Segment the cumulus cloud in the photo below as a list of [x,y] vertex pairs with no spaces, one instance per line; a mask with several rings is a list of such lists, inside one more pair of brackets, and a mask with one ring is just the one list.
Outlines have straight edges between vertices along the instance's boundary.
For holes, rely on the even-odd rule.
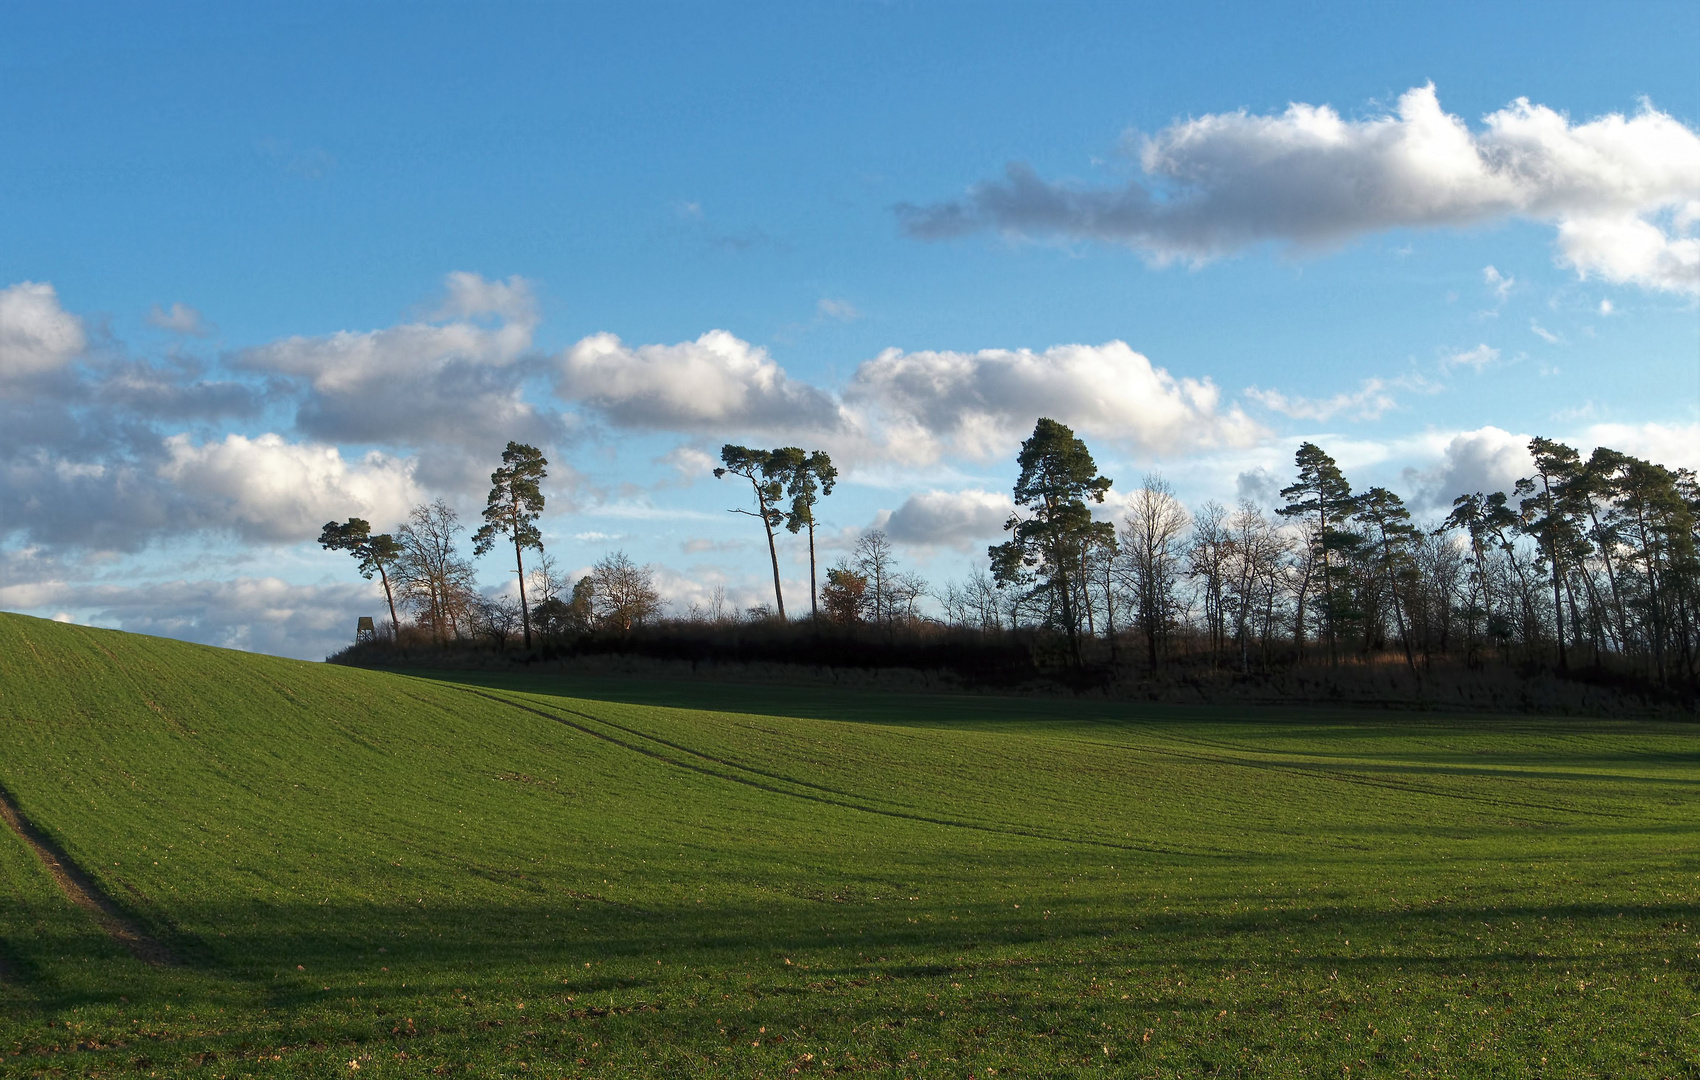
[[1497,427],[1488,426],[1476,430],[1457,434],[1445,446],[1440,461],[1426,470],[1405,469],[1405,478],[1415,489],[1413,504],[1422,508],[1445,509],[1460,493],[1511,491],[1516,479],[1530,474],[1533,462],[1527,448],[1528,435],[1515,435]]
[[1588,446],[1606,446],[1672,468],[1680,467],[1700,470],[1700,422],[1681,424],[1649,422],[1640,424],[1602,423],[1591,425],[1582,434],[1581,442]]
[[88,345],[80,319],[62,309],[52,284],[25,281],[0,290],[0,394],[10,386],[17,387],[37,377],[55,372],[69,365]]
[[579,341],[559,357],[557,390],[561,397],[588,405],[617,426],[641,429],[691,431],[829,431],[842,426],[839,405],[828,393],[793,379],[763,349],[717,329],[692,341],[669,345],[628,346],[615,334],[597,334]]
[[1259,465],[1238,473],[1235,484],[1236,498],[1242,502],[1248,501],[1260,506],[1270,507],[1276,505],[1279,492],[1284,485],[1267,466]]
[[[1583,279],[1595,276],[1611,282],[1633,284],[1674,292],[1700,295],[1700,238],[1693,235],[1696,220],[1700,218],[1700,200],[1692,200],[1662,223],[1632,213],[1570,218],[1559,222],[1559,244],[1562,260],[1575,268]],[[1689,168],[1700,168],[1699,162]]]
[[164,362],[146,362],[127,358],[102,364],[79,389],[78,400],[99,407],[98,421],[112,422],[115,413],[162,422],[253,416],[261,410],[264,395],[254,386],[232,380],[208,379],[204,365],[190,358],[174,358]]
[[671,482],[678,486],[688,486],[711,475],[719,461],[703,450],[689,445],[682,445],[653,460],[655,464],[663,464],[672,468],[675,474]]
[[978,547],[999,536],[1014,507],[1010,494],[976,489],[953,491],[935,490],[913,494],[880,524],[894,542],[912,546],[953,548],[966,551]]
[[471,272],[455,271],[445,276],[445,296],[432,317],[437,321],[475,319],[486,316],[498,316],[518,328],[533,329],[538,321],[536,298],[531,283],[518,275],[512,275],[505,281],[491,281]]
[[948,452],[983,459],[1004,454],[1029,432],[1037,416],[1050,416],[1090,436],[1109,439],[1143,452],[1163,454],[1210,446],[1250,444],[1264,433],[1237,405],[1224,406],[1217,386],[1210,379],[1177,378],[1119,340],[1100,345],[1058,345],[1044,351],[991,349],[973,353],[887,350],[857,369],[846,392],[846,401],[878,428],[891,454],[908,461],[931,461]]
[[1324,421],[1343,414],[1355,420],[1375,420],[1397,405],[1384,380],[1377,378],[1364,379],[1358,391],[1339,393],[1327,398],[1313,399],[1274,390],[1263,390],[1254,386],[1246,389],[1246,395],[1271,410],[1293,418]]
[[[1410,467],[1403,470],[1404,479],[1414,491],[1412,503],[1419,508],[1444,509],[1461,493],[1511,491],[1517,479],[1533,475],[1533,461],[1527,447],[1532,436],[1491,426],[1452,435],[1441,448],[1439,458],[1426,468]],[[1684,424],[1648,423],[1597,423],[1578,430],[1549,432],[1550,436],[1577,449],[1584,459],[1602,445],[1671,468],[1700,468],[1700,422]]]
[[286,543],[312,539],[326,519],[365,516],[381,529],[402,518],[410,505],[423,499],[425,489],[415,480],[415,462],[372,452],[357,461],[346,460],[334,445],[290,443],[274,433],[251,438],[234,433],[199,445],[186,433],[163,437],[138,434],[132,444],[106,447],[100,453],[75,455],[40,447],[23,449],[0,460],[0,535],[66,550],[137,551],[156,538],[202,532],[227,532],[255,542]]
[[147,315],[147,320],[150,325],[174,333],[202,337],[209,335],[212,329],[197,309],[180,302],[173,302],[168,309],[154,304]]
[[529,285],[517,276],[497,283],[467,273],[452,273],[446,279],[445,298],[434,313],[438,321],[405,324],[372,331],[344,331],[321,337],[293,337],[242,352],[234,362],[244,369],[286,377],[304,383],[305,395],[296,413],[296,425],[308,436],[328,441],[488,450],[514,438],[545,443],[562,433],[559,419],[538,410],[524,398],[525,382],[540,370],[531,351],[537,316]]
[[1700,217],[1700,134],[1646,103],[1632,116],[1613,114],[1579,124],[1554,109],[1521,99],[1485,117],[1477,131],[1443,109],[1431,84],[1404,92],[1393,112],[1347,120],[1330,107],[1295,103],[1279,115],[1212,114],[1175,124],[1151,137],[1131,140],[1146,178],[1110,190],[1043,180],[1026,164],[1009,164],[1003,180],[978,183],[959,201],[897,208],[902,226],[912,236],[930,240],[990,228],[1012,236],[1104,241],[1139,249],[1159,263],[1177,259],[1201,262],[1268,241],[1309,249],[1336,245],[1358,235],[1396,228],[1462,227],[1519,216],[1556,225],[1558,258],[1583,276],[1691,294],[1700,293],[1700,241],[1693,234]]
[[197,500],[201,519],[232,528],[249,539],[282,542],[312,539],[326,520],[357,516],[368,518],[380,530],[404,518],[409,507],[425,499],[414,479],[414,464],[373,451],[357,463],[346,462],[339,449],[331,445],[290,443],[275,433],[252,438],[230,433],[221,441],[197,445],[180,433],[165,440],[166,456],[158,475]]

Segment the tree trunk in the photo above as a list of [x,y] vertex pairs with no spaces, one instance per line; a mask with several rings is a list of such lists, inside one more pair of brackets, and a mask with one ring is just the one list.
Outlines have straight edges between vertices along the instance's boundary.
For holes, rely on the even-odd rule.
[[781,621],[785,621],[786,617],[783,602],[779,568],[777,562],[776,546],[771,522],[767,515],[766,502],[758,499],[758,504],[761,508],[763,520],[769,546],[778,615]]
[[818,589],[816,577],[815,526],[811,509],[808,523],[811,597],[811,619],[818,621]]
[[1408,665],[1414,676],[1417,674],[1408,631],[1401,609],[1393,567],[1391,547],[1384,528],[1382,533],[1384,548],[1384,558],[1387,564],[1390,595],[1396,623],[1400,633]]
[[393,594],[382,563],[378,561],[378,567],[382,583],[386,594],[386,598],[392,618],[392,630],[393,640],[399,641],[399,622],[393,600]]
[[1319,508],[1320,537],[1322,561],[1322,580],[1324,596],[1325,622],[1327,632],[1330,666],[1337,666],[1337,652],[1335,622],[1335,607],[1332,597],[1332,586],[1327,536],[1328,532],[1326,508]]
[[521,544],[516,537],[515,543],[516,555],[516,563],[522,611],[522,622],[524,646],[527,651],[531,648],[531,636],[527,603]]

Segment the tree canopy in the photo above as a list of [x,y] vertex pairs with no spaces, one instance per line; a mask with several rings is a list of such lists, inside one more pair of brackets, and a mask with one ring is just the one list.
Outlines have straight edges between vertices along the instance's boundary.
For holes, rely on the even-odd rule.
[[502,453],[502,465],[491,474],[492,487],[482,514],[485,523],[474,533],[474,554],[481,556],[490,551],[499,537],[506,536],[514,545],[519,586],[521,614],[525,645],[531,647],[531,625],[525,590],[525,573],[522,552],[526,547],[542,551],[542,536],[535,523],[544,509],[545,499],[539,485],[546,476],[547,460],[538,449],[529,445],[510,441]]
[[341,550],[349,552],[357,561],[359,572],[369,581],[376,572],[381,578],[391,616],[392,633],[399,632],[399,624],[387,568],[403,554],[403,546],[390,534],[372,534],[369,522],[362,518],[352,517],[343,523],[329,522],[324,525],[318,542],[328,550]]
[[784,460],[776,460],[776,451],[755,449],[727,443],[721,450],[722,466],[713,469],[716,479],[731,475],[743,477],[751,483],[757,510],[733,508],[731,512],[759,518],[763,523],[770,554],[777,611],[780,620],[786,618],[774,534],[774,529],[784,521],[786,516],[779,506],[784,494],[786,477]]
[[817,522],[815,508],[820,499],[831,494],[839,474],[828,453],[818,450],[806,453],[799,447],[784,447],[772,451],[769,468],[774,477],[784,481],[786,494],[791,500],[790,508],[785,515],[785,527],[793,535],[806,528],[809,541],[811,616],[818,617],[818,588],[816,580],[815,527]]
[[1004,524],[1012,539],[988,549],[994,577],[1001,587],[1022,587],[1029,597],[1046,599],[1051,617],[1067,635],[1072,660],[1081,662],[1079,636],[1082,612],[1077,590],[1081,587],[1084,560],[1091,545],[1114,543],[1114,527],[1111,523],[1094,521],[1087,501],[1102,503],[1113,481],[1100,475],[1088,449],[1067,425],[1042,417],[1016,457],[1020,470],[1012,495],[1018,510]]

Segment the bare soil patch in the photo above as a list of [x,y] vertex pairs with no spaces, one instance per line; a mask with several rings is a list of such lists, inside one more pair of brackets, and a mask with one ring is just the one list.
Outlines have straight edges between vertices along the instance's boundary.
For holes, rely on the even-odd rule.
[[35,827],[17,808],[6,791],[0,787],[0,817],[29,847],[46,868],[62,892],[76,905],[90,912],[105,933],[126,948],[137,959],[155,966],[175,965],[177,961],[168,949],[137,926],[105,892],[98,883],[61,851],[53,840]]

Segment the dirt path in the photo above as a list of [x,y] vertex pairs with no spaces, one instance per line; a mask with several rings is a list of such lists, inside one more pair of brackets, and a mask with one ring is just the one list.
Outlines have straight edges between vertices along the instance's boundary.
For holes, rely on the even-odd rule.
[[157,966],[174,965],[176,960],[165,946],[152,938],[123,914],[118,906],[94,880],[59,850],[57,844],[34,827],[16,808],[5,790],[0,787],[0,817],[35,853],[66,897],[93,916],[106,934],[127,948],[136,959]]

